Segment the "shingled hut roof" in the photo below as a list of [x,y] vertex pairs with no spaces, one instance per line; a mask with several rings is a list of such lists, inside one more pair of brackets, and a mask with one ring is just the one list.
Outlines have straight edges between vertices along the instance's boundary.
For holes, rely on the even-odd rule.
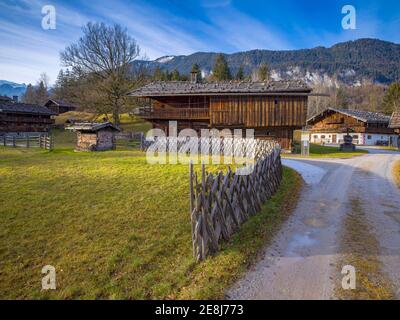
[[312,90],[303,81],[298,80],[294,81],[277,81],[255,82],[249,82],[243,81],[239,82],[235,81],[225,82],[201,82],[179,81],[163,81],[153,82],[147,85],[132,91],[129,95],[136,97],[174,96],[187,95],[238,95],[245,94],[264,95],[280,93],[281,94],[291,94],[298,93],[309,94]]
[[392,116],[390,121],[389,128],[396,129],[400,129],[400,112],[394,112]]
[[385,115],[381,113],[372,112],[360,110],[351,110],[343,109],[329,108],[311,118],[307,121],[308,124],[312,124],[317,120],[322,117],[326,114],[330,112],[336,112],[355,118],[360,121],[367,123],[385,123],[389,124],[390,118],[390,116]]
[[45,106],[48,106],[52,104],[52,103],[58,106],[63,107],[73,108],[77,108],[77,106],[71,103],[63,101],[64,100],[53,99],[51,99],[46,102]]
[[120,131],[120,129],[112,123],[111,122],[95,123],[84,122],[82,123],[76,123],[73,125],[66,127],[66,129],[76,131],[91,132],[95,132],[103,129],[110,128],[116,131]]

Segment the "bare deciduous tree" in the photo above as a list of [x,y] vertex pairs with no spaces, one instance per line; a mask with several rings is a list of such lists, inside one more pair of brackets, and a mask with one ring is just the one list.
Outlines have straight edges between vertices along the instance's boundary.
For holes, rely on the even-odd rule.
[[83,36],[75,43],[66,48],[61,54],[61,59],[65,67],[71,68],[72,72],[85,80],[88,98],[94,97],[93,103],[102,109],[102,113],[111,113],[116,124],[120,123],[120,114],[124,107],[129,103],[127,95],[135,84],[131,64],[139,55],[140,50],[135,39],[128,35],[127,30],[118,25],[108,26],[103,23],[88,23],[83,29]]

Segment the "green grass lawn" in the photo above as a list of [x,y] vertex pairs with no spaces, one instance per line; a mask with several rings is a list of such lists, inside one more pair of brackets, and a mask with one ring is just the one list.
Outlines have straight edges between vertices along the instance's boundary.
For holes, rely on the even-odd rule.
[[[57,149],[51,152],[31,149],[0,148],[0,299],[155,299],[190,298],[222,298],[225,290],[248,266],[255,258],[259,250],[274,233],[288,215],[301,187],[301,180],[297,174],[287,168],[284,172],[284,180],[279,193],[265,205],[261,213],[247,222],[241,230],[219,254],[199,264],[194,263],[192,255],[188,189],[188,167],[184,165],[148,165],[143,154],[138,151],[115,151],[96,153],[74,153],[71,148]],[[41,268],[46,265],[54,265],[57,273],[57,290],[41,292]],[[209,166],[208,170],[225,169],[225,167]]]
[[[351,158],[356,156],[360,156],[368,153],[368,151],[360,149],[356,149],[356,151],[352,152],[344,152],[339,150],[339,147],[324,146],[320,145],[312,144],[310,146],[310,158]],[[290,158],[295,157],[301,157],[301,155],[297,154],[285,154],[282,156]]]
[[396,161],[393,167],[393,173],[394,179],[396,183],[399,187],[400,189],[400,161]]

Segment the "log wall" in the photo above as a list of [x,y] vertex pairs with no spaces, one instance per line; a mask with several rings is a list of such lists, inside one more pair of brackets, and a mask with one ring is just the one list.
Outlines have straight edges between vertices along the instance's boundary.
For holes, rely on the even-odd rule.
[[216,96],[210,98],[210,122],[211,126],[233,126],[240,125],[252,128],[281,127],[302,127],[306,124],[307,110],[307,97],[299,96]]

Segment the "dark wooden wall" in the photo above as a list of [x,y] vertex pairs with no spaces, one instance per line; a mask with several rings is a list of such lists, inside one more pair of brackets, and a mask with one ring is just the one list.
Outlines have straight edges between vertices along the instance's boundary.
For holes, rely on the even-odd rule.
[[210,102],[210,122],[212,126],[227,125],[229,126],[242,125],[246,127],[260,128],[273,127],[296,127],[300,128],[306,125],[307,107],[307,97],[299,96],[220,96],[218,97],[211,97]]
[[49,131],[51,125],[54,124],[54,120],[49,117],[51,116],[20,114],[0,113],[0,132],[45,132]]
[[[153,116],[147,119],[152,122],[154,127],[163,129],[167,134],[168,120],[178,120],[178,130],[186,128],[192,128],[198,131],[203,128],[212,128],[223,129],[227,128],[236,129],[255,129],[256,137],[260,139],[274,139],[278,140],[283,148],[290,149],[293,139],[293,131],[306,126],[307,106],[308,96],[258,96],[246,95],[244,96],[222,96],[160,97],[154,98],[152,102],[153,112]],[[209,110],[207,114],[207,118],[196,116],[202,108]],[[178,110],[187,109],[188,112],[183,119]],[[190,115],[190,108],[194,114]],[[166,115],[169,117],[162,117],[159,115]],[[176,114],[172,111],[176,109]]]

